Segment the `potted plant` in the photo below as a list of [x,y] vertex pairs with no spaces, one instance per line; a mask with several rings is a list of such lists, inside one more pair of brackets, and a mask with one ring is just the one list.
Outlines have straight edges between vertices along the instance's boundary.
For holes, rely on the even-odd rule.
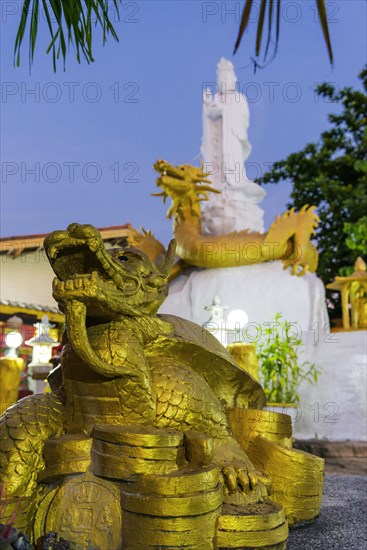
[[314,385],[317,381],[320,370],[317,365],[308,361],[300,362],[299,355],[303,340],[295,333],[291,323],[283,319],[279,312],[274,318],[275,322],[264,330],[263,337],[257,347],[257,356],[259,360],[259,374],[268,402],[266,409],[291,415],[293,424],[298,417],[300,397],[298,391],[301,383],[305,380]]

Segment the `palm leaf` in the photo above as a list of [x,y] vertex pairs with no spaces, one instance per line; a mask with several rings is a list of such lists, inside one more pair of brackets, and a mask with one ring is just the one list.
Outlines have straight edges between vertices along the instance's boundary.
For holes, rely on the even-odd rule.
[[30,0],[24,0],[21,16],[20,22],[17,33],[15,41],[15,62],[16,66],[20,66],[20,47],[24,37],[29,12]]
[[[280,31],[281,5],[281,0],[261,0],[258,25],[257,29],[255,45],[255,56],[253,60],[255,67],[261,66],[258,61],[260,55],[264,29],[264,23],[267,16],[268,20],[266,44],[263,59],[264,63],[268,57],[272,35],[275,26],[275,39],[273,53],[270,62],[276,56],[278,48]],[[321,26],[328,51],[330,63],[333,64],[333,53],[329,33],[326,9],[325,4],[325,0],[316,0]],[[237,52],[249,23],[250,12],[253,5],[253,0],[246,0],[243,10],[239,29],[233,53]],[[274,21],[274,9],[277,13]]]
[[249,22],[249,18],[251,10],[253,4],[253,0],[246,0],[246,4],[245,4],[241,19],[239,31],[235,45],[233,54],[235,54],[241,42],[244,33],[247,27]]
[[[93,29],[98,27],[102,30],[103,44],[106,43],[108,35],[112,35],[113,39],[118,41],[118,36],[110,19],[110,9],[113,5],[119,19],[119,12],[122,0],[82,0],[31,0],[24,0],[19,27],[16,37],[14,49],[14,59],[16,66],[20,66],[20,53],[28,22],[30,18],[29,29],[29,62],[31,67],[34,59],[38,30],[39,14],[39,4],[42,3],[42,5],[51,39],[47,49],[47,54],[52,50],[53,67],[56,72],[56,62],[61,57],[65,65],[68,50],[72,45],[75,49],[76,60],[80,63],[83,57],[89,64],[94,61],[92,48],[93,38]],[[95,25],[91,24],[95,18]]]
[[273,0],[269,0],[269,6],[268,25],[268,35],[267,40],[264,57],[264,61],[266,60],[270,44],[271,38],[273,19]]
[[324,0],[317,0],[317,7],[321,25],[325,41],[327,46],[329,57],[330,64],[333,65],[333,55],[331,43],[329,33],[327,17],[326,9]]
[[265,9],[267,0],[262,0],[260,11],[258,26],[257,30],[256,43],[256,47],[255,52],[257,57],[259,56],[261,44],[263,29],[265,14]]

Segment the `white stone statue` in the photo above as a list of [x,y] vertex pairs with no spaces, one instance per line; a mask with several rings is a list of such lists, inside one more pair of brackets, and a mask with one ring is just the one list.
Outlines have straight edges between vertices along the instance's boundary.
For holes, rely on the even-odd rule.
[[210,179],[215,187],[221,191],[221,195],[211,195],[208,202],[202,203],[202,232],[206,234],[225,234],[235,230],[239,231],[245,229],[252,231],[264,232],[263,211],[257,204],[264,198],[266,193],[260,186],[247,178],[244,163],[251,151],[251,146],[249,142],[247,132],[249,125],[249,111],[246,97],[236,90],[237,79],[231,62],[223,58],[218,63],[217,71],[218,91],[213,94],[209,91],[204,91],[203,106],[203,136],[201,150],[204,166],[204,170],[210,172]]

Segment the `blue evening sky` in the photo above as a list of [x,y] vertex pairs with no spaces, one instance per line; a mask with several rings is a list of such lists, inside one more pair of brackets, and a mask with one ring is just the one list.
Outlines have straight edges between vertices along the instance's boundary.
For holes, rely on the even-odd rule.
[[[150,228],[166,245],[171,236],[171,222],[165,219],[165,206],[150,194],[156,191],[153,164],[159,157],[174,163],[197,163],[202,131],[201,125],[202,91],[206,83],[215,83],[216,64],[223,55],[234,62],[241,90],[247,92],[251,113],[250,140],[254,149],[248,161],[248,175],[253,178],[270,164],[316,140],[327,125],[327,113],[336,108],[314,98],[314,84],[328,80],[340,86],[359,86],[357,75],[366,61],[366,0],[337,0],[327,2],[335,61],[334,69],[330,68],[313,0],[283,1],[279,55],[270,65],[254,74],[250,60],[253,51],[255,23],[259,2],[255,2],[255,10],[249,32],[234,59],[232,53],[243,1],[125,1],[121,22],[115,25],[121,41],[116,44],[111,38],[103,48],[100,33],[94,39],[95,63],[78,65],[70,53],[64,73],[61,62],[57,74],[53,73],[50,55],[45,55],[48,37],[45,31],[45,20],[41,21],[34,65],[29,76],[27,49],[23,47],[21,68],[13,68],[13,43],[19,19],[21,1],[1,0],[2,47],[1,52],[2,78],[2,175],[1,236],[41,233],[63,228],[71,222],[91,223],[99,227],[129,223]],[[266,186],[268,194],[264,202],[266,226],[285,208],[291,185]]]

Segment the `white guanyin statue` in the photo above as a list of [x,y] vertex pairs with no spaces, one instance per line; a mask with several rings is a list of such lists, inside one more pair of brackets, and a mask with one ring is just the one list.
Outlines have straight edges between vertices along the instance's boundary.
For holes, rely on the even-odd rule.
[[236,90],[237,80],[232,63],[222,57],[217,67],[217,92],[213,94],[209,91],[204,91],[203,104],[203,134],[201,150],[205,171],[210,172],[209,178],[215,188],[221,191],[220,195],[211,195],[209,201],[202,203],[202,233],[207,234],[226,234],[232,231],[246,230],[264,232],[263,219],[263,211],[257,204],[263,199],[266,193],[260,186],[247,178],[244,163],[252,150],[248,139],[249,111],[246,97]]

